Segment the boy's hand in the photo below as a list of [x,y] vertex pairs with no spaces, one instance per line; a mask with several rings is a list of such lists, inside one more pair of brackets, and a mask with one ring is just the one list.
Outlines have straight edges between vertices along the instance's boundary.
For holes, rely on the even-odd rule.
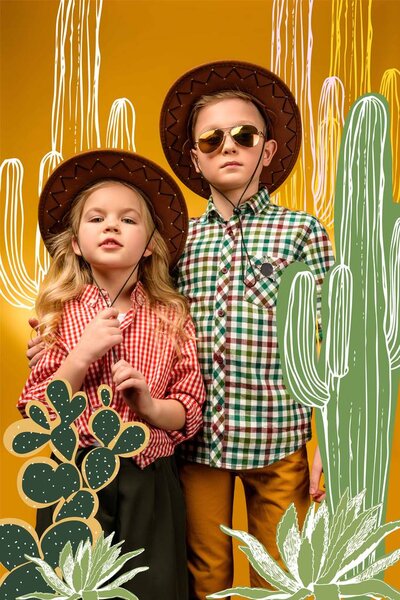
[[321,457],[318,445],[315,452],[312,466],[310,476],[310,487],[309,492],[312,498],[316,502],[320,502],[325,499],[326,495],[325,491],[320,488],[320,481],[322,476],[323,470]]
[[114,308],[110,307],[101,311],[87,324],[79,341],[72,352],[77,360],[79,360],[88,365],[88,366],[105,355],[114,346],[122,343],[123,339],[120,328],[120,324],[117,318],[118,314],[118,310]]
[[126,360],[120,360],[112,366],[112,370],[113,380],[116,386],[116,390],[121,392],[126,403],[136,414],[147,421],[151,422],[155,406],[155,404],[151,396],[144,376],[130,365]]
[[[28,342],[26,356],[29,362],[29,367],[32,369],[36,365],[40,358],[43,354],[45,349],[45,345],[40,334],[32,338]],[[36,318],[30,318],[28,321],[32,329],[35,330],[37,329],[39,322]]]

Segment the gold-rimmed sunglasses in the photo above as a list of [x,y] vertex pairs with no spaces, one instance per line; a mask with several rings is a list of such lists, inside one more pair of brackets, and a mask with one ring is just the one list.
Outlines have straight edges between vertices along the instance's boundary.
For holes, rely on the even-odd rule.
[[202,153],[208,154],[218,149],[223,143],[227,134],[234,140],[234,142],[241,146],[249,148],[257,146],[261,137],[265,137],[264,132],[257,129],[257,127],[253,125],[248,125],[237,125],[232,127],[213,129],[203,132],[195,142],[195,144]]

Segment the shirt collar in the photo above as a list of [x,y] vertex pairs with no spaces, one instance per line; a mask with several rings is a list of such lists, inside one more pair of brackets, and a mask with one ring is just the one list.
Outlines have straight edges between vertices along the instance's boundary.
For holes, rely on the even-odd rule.
[[[97,286],[93,284],[87,284],[79,296],[79,301],[84,304],[91,306],[99,305],[105,308],[106,304],[103,298],[104,297],[109,304],[110,302],[110,298],[108,292],[102,288],[103,297],[101,294]],[[147,300],[146,290],[141,282],[138,281],[132,292],[130,297],[133,307],[143,305]]]
[[[268,206],[270,201],[269,195],[266,187],[261,187],[257,193],[255,194],[244,203],[240,205],[241,212],[245,214],[259,214],[265,210]],[[202,218],[203,221],[218,220],[223,220],[213,202],[212,196],[210,196],[208,202],[207,208]]]

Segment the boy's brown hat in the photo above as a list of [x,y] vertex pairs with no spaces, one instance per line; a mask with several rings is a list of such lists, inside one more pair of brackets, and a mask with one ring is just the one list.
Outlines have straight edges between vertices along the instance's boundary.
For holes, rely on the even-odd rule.
[[42,191],[39,204],[39,227],[46,247],[52,235],[63,232],[68,226],[68,216],[74,199],[80,192],[101,180],[120,180],[134,186],[145,198],[157,228],[165,239],[170,255],[170,267],[174,266],[182,253],[186,242],[188,223],[188,216],[186,204],[182,192],[171,176],[158,165],[148,159],[131,152],[120,150],[95,150],[76,155],[60,164],[51,174]]
[[190,158],[191,140],[190,122],[193,105],[203,96],[229,90],[239,90],[253,96],[259,109],[261,104],[270,122],[269,138],[277,140],[277,150],[269,166],[263,169],[260,180],[272,192],[278,188],[289,175],[295,164],[301,146],[301,120],[300,113],[293,95],[287,86],[277,75],[262,67],[250,63],[238,61],[221,61],[202,65],[187,72],[174,83],[167,94],[161,110],[160,129],[162,145],[167,159],[171,167],[180,180],[194,192],[204,197],[209,197],[209,185],[195,169]]

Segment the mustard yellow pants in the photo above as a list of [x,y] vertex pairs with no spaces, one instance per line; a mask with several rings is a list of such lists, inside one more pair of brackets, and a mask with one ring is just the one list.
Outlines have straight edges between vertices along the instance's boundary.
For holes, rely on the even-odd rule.
[[[232,471],[189,462],[182,462],[178,465],[185,498],[187,515],[187,537],[190,591],[189,600],[204,600],[207,595],[231,587],[233,580],[233,562],[232,539],[220,530],[220,523],[232,527],[233,497],[236,476],[240,478],[244,487],[248,521],[248,531],[262,543],[271,556],[283,566],[276,544],[276,531],[277,525],[289,505],[294,501],[301,527],[310,504],[309,489],[309,473],[306,446],[267,467],[241,471]],[[250,572],[251,587],[270,587],[251,567]]]

